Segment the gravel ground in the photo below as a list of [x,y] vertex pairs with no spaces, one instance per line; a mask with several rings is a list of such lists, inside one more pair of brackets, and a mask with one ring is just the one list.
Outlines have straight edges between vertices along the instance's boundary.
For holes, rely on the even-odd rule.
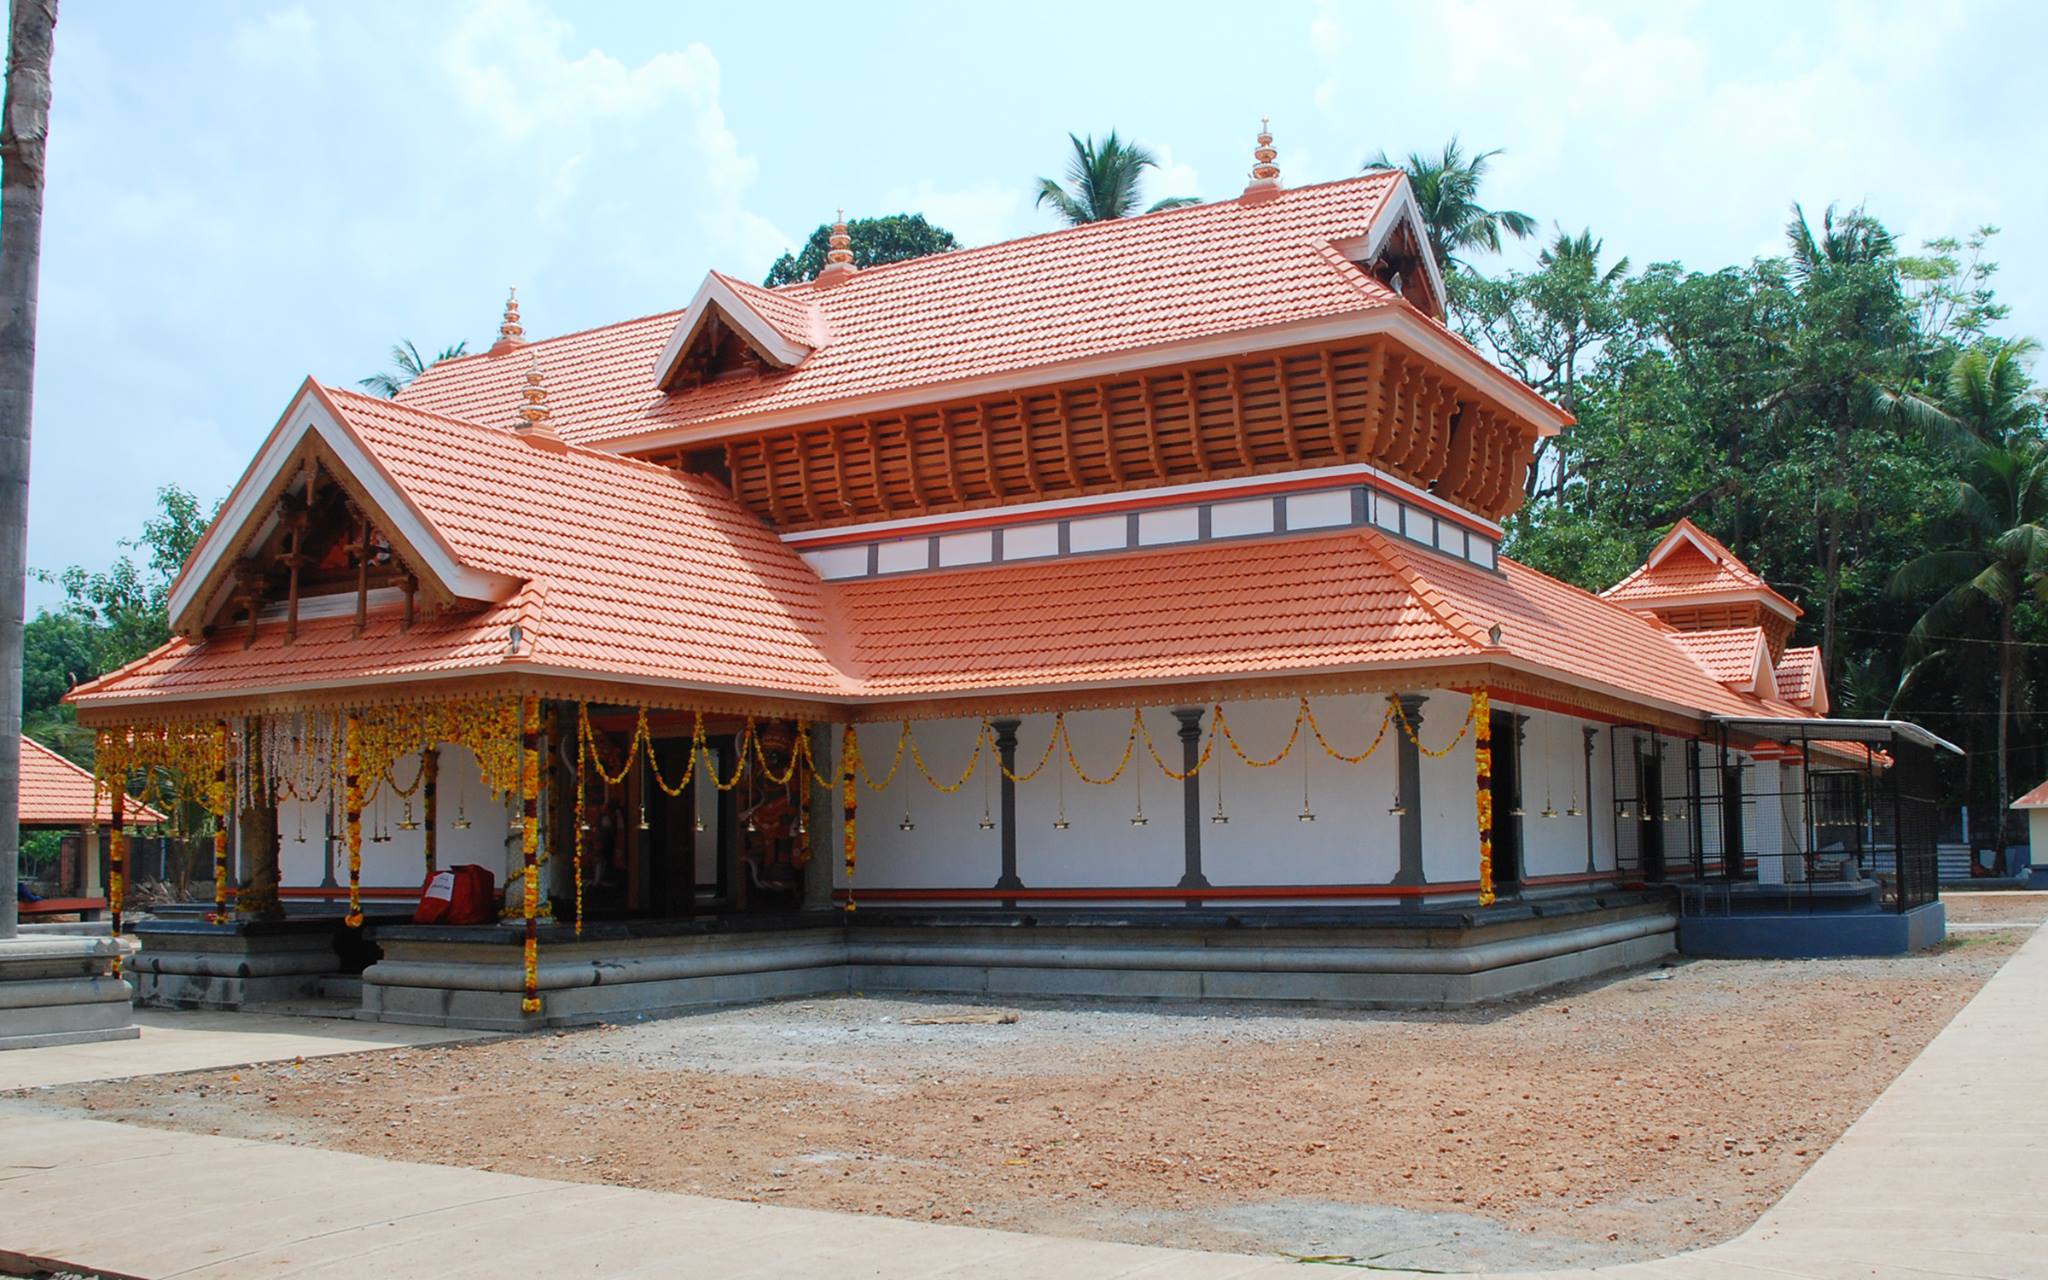
[[1150,1243],[1345,1258],[1427,1267],[1565,1266],[1661,1255],[1735,1235],[1783,1193],[2016,948],[2025,930],[1974,931],[1928,953],[1892,960],[1672,963],[1481,1010],[1413,1013],[1060,1002],[1009,1004],[1015,1023],[914,1021],[995,1012],[954,1002],[852,998],[799,1001],[607,1028],[41,1092],[48,1101],[139,1122],[515,1172],[822,1208]]
[[2048,921],[2048,891],[2008,891],[1972,891],[1944,893],[1943,900],[1948,921],[1953,924],[2004,924],[2037,925]]

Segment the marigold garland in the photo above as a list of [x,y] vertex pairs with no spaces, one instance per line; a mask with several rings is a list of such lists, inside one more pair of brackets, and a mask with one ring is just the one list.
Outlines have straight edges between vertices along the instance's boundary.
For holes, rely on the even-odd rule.
[[522,909],[524,924],[523,954],[524,992],[521,1008],[523,1014],[538,1014],[542,1007],[538,992],[537,957],[538,901],[538,803],[540,770],[538,742],[540,727],[539,702],[537,696],[524,699],[521,717],[521,754],[522,850],[524,879]]
[[842,760],[843,854],[847,885],[846,912],[852,912],[857,909],[854,897],[854,880],[857,857],[857,831],[858,781],[865,773],[855,726],[849,722],[843,729]]
[[1493,823],[1493,805],[1491,787],[1492,761],[1489,694],[1482,688],[1473,693],[1467,723],[1475,728],[1474,755],[1476,793],[1475,797],[1479,842],[1479,906],[1491,906],[1495,900],[1492,841]]
[[351,928],[360,928],[363,923],[360,892],[362,831],[361,816],[365,801],[362,765],[362,718],[351,711],[345,720],[345,839],[348,858],[348,911],[344,922]]

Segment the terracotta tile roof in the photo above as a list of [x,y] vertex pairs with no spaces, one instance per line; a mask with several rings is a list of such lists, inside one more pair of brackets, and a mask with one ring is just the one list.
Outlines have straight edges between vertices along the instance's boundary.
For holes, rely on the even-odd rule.
[[2045,781],[2014,802],[2011,807],[2017,809],[2035,809],[2048,808],[2048,781]]
[[[325,389],[326,400],[465,565],[522,579],[529,585],[512,601],[482,612],[423,622],[406,634],[388,617],[359,643],[349,639],[354,619],[332,625],[302,622],[298,642],[285,646],[281,625],[263,629],[250,649],[235,635],[201,646],[175,641],[141,663],[80,688],[78,702],[118,696],[471,670],[516,663],[790,693],[832,694],[846,687],[836,667],[825,658],[824,592],[817,575],[725,491],[711,481],[585,449],[551,451],[497,428],[481,427],[366,395]],[[513,621],[521,623],[522,641],[514,652],[508,638]]]
[[1671,639],[1693,657],[1718,682],[1747,690],[1755,678],[1759,651],[1767,651],[1768,643],[1760,626],[1676,632]]
[[1380,171],[1248,203],[1232,200],[1086,226],[859,271],[835,285],[745,286],[747,296],[778,329],[798,326],[805,305],[822,315],[830,340],[791,370],[723,375],[694,390],[663,397],[654,386],[654,362],[680,315],[674,312],[520,346],[512,358],[481,355],[441,362],[422,374],[399,398],[405,404],[490,423],[510,417],[525,370],[536,356],[544,362],[556,427],[570,440],[592,444],[650,431],[825,404],[870,393],[924,387],[1271,326],[1409,304],[1328,250],[1330,243],[1366,236],[1400,178]]
[[[32,739],[20,737],[19,824],[26,826],[76,827],[108,821],[109,809],[106,799],[97,796],[91,773]],[[166,817],[154,809],[131,801],[124,808],[124,820],[147,824],[164,822]]]
[[1414,592],[1406,575],[1382,558],[1380,535],[1346,532],[1269,541],[1152,550],[1083,559],[848,581],[834,585],[865,694],[882,697],[989,689],[1252,674],[1474,656],[1485,644]]
[[1821,676],[1820,649],[1815,647],[1787,648],[1777,666],[1777,685],[1780,699],[1803,707],[1811,704],[1818,688]]
[[1601,594],[1607,599],[1623,604],[1663,602],[1686,596],[1728,593],[1754,593],[1769,598],[1795,619],[1804,611],[1773,589],[1726,547],[1688,519],[1681,519],[1652,552],[1644,565]]
[[1696,714],[1802,715],[1801,709],[1724,688],[1667,625],[1502,558],[1497,574],[1363,529],[826,583],[716,483],[584,448],[543,448],[509,433],[351,392],[319,391],[336,416],[462,564],[526,583],[510,600],[475,611],[425,618],[407,632],[392,612],[376,614],[359,640],[351,618],[302,620],[298,641],[286,646],[280,624],[263,625],[250,646],[231,627],[203,645],[179,640],[77,692],[80,704],[210,696],[536,667],[769,695],[841,700],[1405,665],[1433,661],[1503,661]]
[[[1758,707],[1777,705],[1734,692],[1717,682],[1674,641],[1680,632],[1504,557],[1498,575],[1439,556],[1396,552],[1422,573],[1464,618],[1481,628],[1502,625],[1502,644],[1510,656],[1564,677],[1598,681],[1612,690],[1710,714],[1759,714]],[[1804,714],[1793,708],[1784,714]]]
[[759,286],[721,272],[712,272],[786,339],[795,344],[808,347],[816,344],[820,327],[825,322],[815,302],[815,290],[776,290]]

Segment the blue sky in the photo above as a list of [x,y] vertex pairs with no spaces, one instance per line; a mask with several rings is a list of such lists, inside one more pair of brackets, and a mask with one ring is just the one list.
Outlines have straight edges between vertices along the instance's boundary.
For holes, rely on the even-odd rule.
[[[519,285],[529,335],[542,336],[683,305],[708,267],[754,277],[842,204],[852,216],[918,209],[974,244],[1051,227],[1029,201],[1033,177],[1061,169],[1068,133],[1119,129],[1162,155],[1151,193],[1227,197],[1242,188],[1259,117],[1271,115],[1287,183],[1343,177],[1373,151],[1434,147],[1450,134],[1502,149],[1489,202],[1604,236],[1610,252],[1710,269],[1778,249],[1790,204],[1866,203],[1909,243],[1995,222],[2011,331],[2048,337],[2048,173],[2037,131],[2036,55],[2048,40],[2048,6],[2018,4],[1350,3],[729,6],[488,0],[183,6],[72,0],[58,29],[38,367],[30,556],[35,567],[103,566],[139,527],[159,483],[179,482],[210,503],[227,492],[303,376],[346,385],[382,367],[391,342],[488,344],[508,284]],[[31,583],[30,612],[57,595]]]

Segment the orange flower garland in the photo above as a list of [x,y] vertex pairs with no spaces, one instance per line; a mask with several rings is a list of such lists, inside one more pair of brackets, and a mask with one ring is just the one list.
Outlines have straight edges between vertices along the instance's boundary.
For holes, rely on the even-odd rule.
[[853,895],[853,883],[857,858],[857,836],[858,780],[863,770],[855,726],[850,722],[844,727],[841,774],[843,781],[843,853],[847,884],[846,912],[857,910]]
[[523,811],[522,832],[524,887],[522,908],[525,930],[523,947],[524,991],[521,1007],[523,1014],[538,1014],[542,1007],[538,992],[537,969],[538,871],[538,803],[540,772],[539,740],[539,698],[527,697],[522,708],[522,749],[521,794]]
[[1493,825],[1493,801],[1491,791],[1491,773],[1492,761],[1489,694],[1483,688],[1473,693],[1469,723],[1474,729],[1475,797],[1479,842],[1479,906],[1491,906],[1495,900],[1492,841]]
[[344,922],[352,929],[363,925],[360,891],[362,856],[361,815],[365,797],[362,771],[362,718],[351,712],[345,721],[345,840],[348,857],[348,912]]

